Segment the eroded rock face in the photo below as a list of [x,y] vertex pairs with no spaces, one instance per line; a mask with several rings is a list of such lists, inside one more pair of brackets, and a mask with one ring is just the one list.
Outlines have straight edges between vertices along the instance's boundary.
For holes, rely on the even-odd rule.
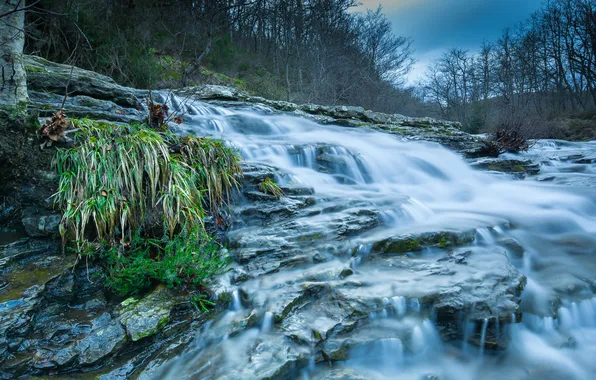
[[133,108],[139,105],[137,98],[136,93],[133,89],[118,85],[112,78],[90,71],[67,65],[55,63],[33,55],[26,55],[24,59],[24,63],[27,74],[27,79],[29,90],[40,92],[48,92],[61,95],[65,94],[67,83],[68,85],[68,92],[74,96],[82,95],[97,99],[108,100],[124,107],[129,107]]
[[[156,377],[182,374],[203,378],[240,378],[244,379],[295,378],[311,363],[341,362],[352,359],[379,356],[389,347],[403,353],[417,353],[423,351],[422,345],[442,341],[465,341],[479,346],[484,324],[483,344],[488,349],[503,349],[509,338],[502,327],[519,319],[521,297],[526,281],[525,277],[511,265],[504,249],[474,246],[475,234],[474,230],[434,231],[401,235],[383,234],[385,223],[372,204],[362,201],[337,201],[310,191],[298,191],[278,199],[258,195],[257,184],[276,173],[276,168],[251,164],[247,169],[244,187],[245,204],[239,199],[234,208],[235,228],[228,234],[229,246],[237,261],[229,280],[240,287],[231,298],[232,311],[222,313],[198,336],[199,348],[189,351],[183,359],[165,364],[151,374]],[[318,378],[368,378],[351,370],[317,373]],[[233,348],[233,360],[225,354]],[[222,288],[233,289],[229,283]]]
[[[59,241],[39,240],[26,238],[18,242],[0,247],[0,378],[12,378],[37,374],[64,372],[92,367],[102,367],[119,360],[118,354],[135,348],[141,352],[130,360],[134,368],[162,346],[171,344],[193,319],[188,317],[192,312],[186,296],[176,295],[164,288],[159,288],[142,298],[122,301],[106,298],[103,272],[98,266],[69,268],[76,257],[62,254]],[[159,340],[153,338],[165,330],[169,332]]]

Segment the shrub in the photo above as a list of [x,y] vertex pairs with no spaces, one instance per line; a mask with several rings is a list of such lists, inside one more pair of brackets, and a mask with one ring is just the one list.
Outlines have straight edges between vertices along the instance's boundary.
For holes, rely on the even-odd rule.
[[500,127],[496,132],[491,135],[488,140],[484,141],[484,146],[482,150],[482,155],[496,157],[505,152],[512,152],[514,153],[529,150],[530,144],[525,137],[514,129],[508,129],[504,127]]
[[529,145],[528,141],[522,134],[515,130],[511,129],[503,128],[498,128],[494,135],[494,139],[502,151],[512,152],[516,152],[525,151],[529,149]]
[[229,200],[230,194],[237,185],[237,176],[241,173],[238,154],[220,141],[194,137],[181,138],[170,133],[154,131],[142,125],[119,125],[88,120],[73,120],[73,124],[80,130],[74,135],[75,147],[70,149],[59,149],[54,160],[59,176],[59,188],[53,199],[63,212],[60,230],[64,243],[74,240],[79,250],[93,245],[100,248],[85,251],[102,259],[109,272],[108,284],[119,294],[137,293],[156,281],[172,286],[197,286],[224,268],[226,260],[219,255],[219,248],[205,232],[203,221],[208,209],[214,213]]
[[201,288],[212,276],[224,272],[229,262],[229,256],[221,254],[220,247],[207,236],[203,235],[197,240],[195,231],[189,231],[183,230],[172,239],[164,238],[160,240],[143,239],[137,236],[125,251],[120,247],[108,247],[102,251],[101,256],[104,260],[108,271],[107,285],[115,292],[122,295],[138,294],[157,282],[164,284],[169,287]]

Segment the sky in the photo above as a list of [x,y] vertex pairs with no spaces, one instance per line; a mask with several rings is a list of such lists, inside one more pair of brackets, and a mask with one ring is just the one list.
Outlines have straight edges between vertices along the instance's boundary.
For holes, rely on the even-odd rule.
[[450,48],[455,47],[477,51],[484,40],[493,41],[499,37],[504,28],[514,26],[528,17],[535,11],[539,9],[542,0],[360,0],[362,9],[366,8],[375,9],[381,3],[384,12],[391,21],[396,34],[411,37],[414,42],[413,46],[415,51],[414,57],[417,61],[407,81],[413,83],[424,74],[428,64]]

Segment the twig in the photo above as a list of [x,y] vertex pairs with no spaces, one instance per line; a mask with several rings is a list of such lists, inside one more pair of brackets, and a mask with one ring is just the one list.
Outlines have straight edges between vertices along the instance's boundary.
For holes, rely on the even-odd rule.
[[64,97],[61,105],[60,110],[63,110],[68,96],[68,88],[70,84],[71,81],[74,68],[74,65],[71,65],[71,70],[69,76],[68,81],[66,85]]
[[5,14],[0,14],[0,18],[2,18],[21,11],[25,11],[33,7],[42,1],[40,0],[38,0],[31,4],[20,8],[19,7],[21,0],[14,6],[16,7],[12,10],[4,13]]

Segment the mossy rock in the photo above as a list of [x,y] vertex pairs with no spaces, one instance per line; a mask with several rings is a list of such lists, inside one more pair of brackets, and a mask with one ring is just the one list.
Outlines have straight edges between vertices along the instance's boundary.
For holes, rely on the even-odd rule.
[[414,234],[409,234],[392,237],[379,241],[373,244],[373,252],[389,254],[400,254],[420,251],[425,248],[445,248],[469,244],[475,240],[475,233],[471,229],[470,231],[456,232],[448,231]]
[[132,341],[137,341],[155,335],[165,327],[170,320],[173,307],[181,302],[180,298],[176,297],[168,288],[160,287],[153,292],[141,299],[130,298],[122,302],[120,306],[120,321],[125,328],[127,334]]

